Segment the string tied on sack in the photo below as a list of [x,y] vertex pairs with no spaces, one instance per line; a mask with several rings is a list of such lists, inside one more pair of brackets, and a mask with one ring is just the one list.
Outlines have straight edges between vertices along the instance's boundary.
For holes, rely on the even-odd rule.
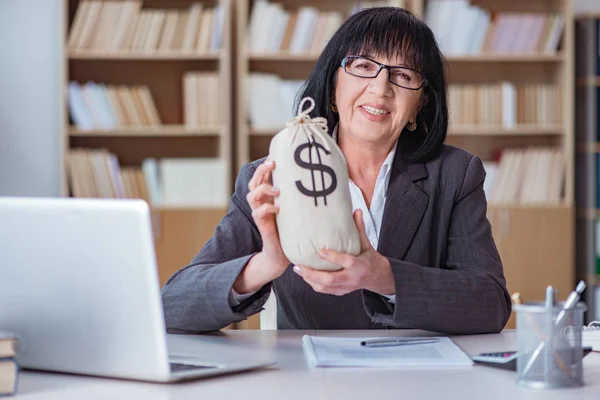
[[[318,127],[323,133],[328,134],[328,126],[327,119],[323,117],[318,117],[310,118],[310,112],[314,111],[315,105],[315,100],[311,97],[304,97],[301,102],[298,109],[298,115],[286,122],[286,128],[296,128],[296,131],[294,135],[298,132],[299,125],[304,124],[308,124],[312,127]],[[311,103],[307,109],[303,110],[304,106],[307,102]],[[326,142],[325,146],[329,151],[330,149]]]

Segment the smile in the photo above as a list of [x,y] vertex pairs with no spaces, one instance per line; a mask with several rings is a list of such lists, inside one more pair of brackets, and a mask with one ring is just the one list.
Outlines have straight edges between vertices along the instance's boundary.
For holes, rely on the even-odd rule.
[[375,108],[368,106],[361,106],[364,110],[371,114],[376,115],[382,115],[389,114],[389,112],[384,110]]

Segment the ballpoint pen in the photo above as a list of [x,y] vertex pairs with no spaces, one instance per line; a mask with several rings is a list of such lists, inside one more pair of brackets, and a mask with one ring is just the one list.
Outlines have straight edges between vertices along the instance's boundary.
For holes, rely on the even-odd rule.
[[376,339],[361,341],[361,346],[372,347],[379,347],[402,346],[408,345],[427,344],[438,343],[440,340],[437,338],[386,338],[382,339]]
[[584,281],[580,281],[577,286],[575,290],[569,296],[565,302],[563,309],[559,313],[554,324],[558,326],[563,322],[564,317],[566,319],[567,314],[571,309],[575,308],[576,304],[580,298],[581,295],[585,289],[586,285]]

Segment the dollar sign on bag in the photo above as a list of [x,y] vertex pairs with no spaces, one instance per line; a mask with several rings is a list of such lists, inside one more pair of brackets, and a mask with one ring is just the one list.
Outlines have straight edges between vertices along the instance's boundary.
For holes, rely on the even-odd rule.
[[[332,193],[337,188],[337,180],[335,172],[332,168],[322,163],[320,151],[322,150],[326,155],[331,154],[319,143],[310,141],[310,138],[308,143],[301,144],[295,151],[294,155],[294,159],[298,166],[310,170],[312,179],[312,189],[307,189],[300,180],[295,182],[298,189],[302,194],[314,198],[315,206],[318,205],[317,200],[319,197],[323,197],[325,206],[327,204],[327,200],[326,196]],[[317,190],[316,184],[315,173],[316,171],[320,171],[321,181],[321,190]],[[308,149],[309,157],[308,156],[309,161],[305,162],[301,157],[301,153],[306,149]],[[331,184],[327,187],[325,187],[325,174],[331,175]],[[313,163],[313,155],[312,149],[313,145],[316,150],[318,161]]]

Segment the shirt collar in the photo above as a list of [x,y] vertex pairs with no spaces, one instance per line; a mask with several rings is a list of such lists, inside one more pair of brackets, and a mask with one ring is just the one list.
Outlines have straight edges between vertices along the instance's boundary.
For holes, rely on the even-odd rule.
[[[384,161],[379,174],[378,179],[382,179],[387,177],[391,168],[393,161],[395,157],[397,145],[397,140],[388,155]],[[332,135],[333,140],[337,143],[338,125],[336,124],[333,130]]]

